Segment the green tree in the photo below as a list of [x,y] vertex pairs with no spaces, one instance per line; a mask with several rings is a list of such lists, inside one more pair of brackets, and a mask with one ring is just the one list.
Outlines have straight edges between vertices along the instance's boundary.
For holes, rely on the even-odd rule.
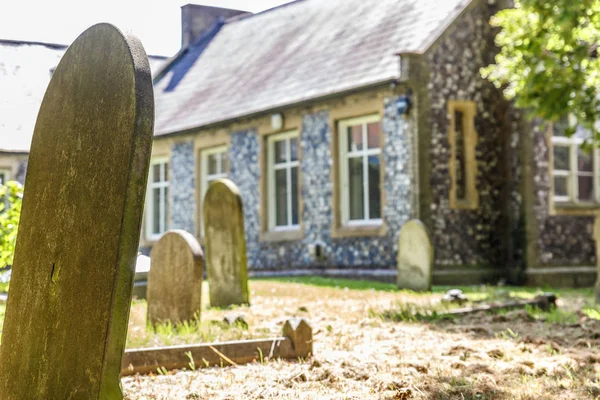
[[14,181],[10,181],[0,187],[0,268],[12,265],[21,210],[23,193],[23,186],[19,183]]
[[534,116],[553,122],[570,115],[569,133],[573,133],[576,124],[592,131],[598,139],[600,130],[600,100],[598,96],[600,85],[600,63],[597,52],[597,46],[600,41],[600,0],[514,0],[515,8],[502,10],[493,17],[491,23],[501,29],[495,38],[500,50],[494,64],[482,69],[482,75],[504,91],[506,98],[515,100],[518,107],[526,109]]

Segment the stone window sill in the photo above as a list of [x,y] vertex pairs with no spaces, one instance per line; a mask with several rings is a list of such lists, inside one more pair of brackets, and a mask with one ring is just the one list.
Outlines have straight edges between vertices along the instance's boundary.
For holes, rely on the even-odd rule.
[[303,229],[294,229],[292,230],[271,231],[265,232],[260,233],[260,241],[265,242],[275,242],[292,241],[299,240],[303,239]]
[[596,203],[577,203],[559,202],[555,202],[550,214],[553,215],[559,215],[582,216],[589,216],[596,215],[600,214],[600,204]]
[[365,237],[374,237],[385,236],[387,230],[385,224],[381,223],[383,224],[371,225],[367,224],[363,225],[354,225],[337,227],[332,230],[331,235],[332,238],[342,238]]

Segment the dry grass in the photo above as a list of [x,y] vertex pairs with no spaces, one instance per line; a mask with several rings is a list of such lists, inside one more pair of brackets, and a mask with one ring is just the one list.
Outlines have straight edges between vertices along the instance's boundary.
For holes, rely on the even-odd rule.
[[[583,292],[587,297],[575,291],[561,293],[563,313],[543,313],[524,310],[492,315],[474,315],[458,319],[423,322],[395,322],[384,317],[406,309],[407,305],[417,304],[420,310],[437,307],[441,294],[420,295],[403,292],[375,290],[355,290],[270,281],[251,281],[252,306],[231,310],[204,310],[200,329],[211,320],[220,320],[230,312],[243,313],[250,329],[216,327],[209,334],[191,333],[201,340],[226,340],[237,335],[244,337],[278,335],[284,321],[291,316],[306,318],[313,326],[315,355],[312,359],[298,362],[269,361],[244,366],[173,372],[163,375],[123,378],[123,384],[127,399],[463,399],[577,399],[600,398],[600,357],[597,350],[600,337],[600,322],[590,318],[580,311],[590,303],[590,291]],[[130,329],[130,342],[144,345],[165,344],[160,335],[144,333],[144,302],[134,304]],[[485,296],[498,291],[489,290],[471,294],[472,298]],[[174,336],[170,340],[177,342],[182,339]],[[597,311],[586,309],[589,316]]]

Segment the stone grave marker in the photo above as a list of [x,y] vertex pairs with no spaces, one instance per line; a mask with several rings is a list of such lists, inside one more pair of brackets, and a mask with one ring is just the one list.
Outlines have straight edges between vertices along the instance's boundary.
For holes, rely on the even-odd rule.
[[207,274],[210,290],[210,304],[214,307],[222,307],[249,303],[247,260],[242,200],[238,188],[231,180],[223,179],[212,182],[204,198],[203,216],[205,223],[205,245],[207,265]]
[[419,220],[411,220],[402,226],[399,236],[398,243],[398,268],[397,285],[399,289],[408,289],[416,291],[431,291],[432,270],[434,259],[434,252],[429,235],[424,224]]
[[163,321],[170,321],[174,323],[192,320],[200,317],[201,305],[201,293],[204,263],[202,250],[199,243],[193,235],[183,230],[172,230],[165,233],[153,247],[151,253],[151,266],[148,276],[147,298],[148,306],[148,321],[154,324]]
[[112,25],[98,23],[82,33],[67,50],[55,71],[48,87],[38,115],[31,147],[8,300],[0,350],[0,400],[46,399],[121,399],[120,372],[127,331],[132,289],[151,149],[154,118],[153,90],[148,59],[138,38],[124,35]]

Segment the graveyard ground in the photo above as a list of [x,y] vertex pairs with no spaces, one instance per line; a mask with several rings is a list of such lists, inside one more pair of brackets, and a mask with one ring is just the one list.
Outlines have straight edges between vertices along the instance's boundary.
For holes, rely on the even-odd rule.
[[[293,316],[306,318],[313,327],[315,357],[298,362],[264,361],[248,365],[187,371],[170,371],[165,374],[122,378],[127,399],[468,399],[575,399],[600,398],[600,312],[593,306],[593,290],[557,290],[559,308],[551,312],[529,309],[448,319],[437,317],[431,310],[441,310],[440,300],[446,288],[437,287],[431,296],[395,291],[393,285],[312,278],[291,280],[254,280],[250,282],[252,306],[226,310],[207,309],[203,313],[199,332],[195,326],[178,327],[183,334],[178,336],[176,327],[164,326],[151,334],[145,332],[145,301],[135,301],[132,311],[128,347],[183,343],[195,340],[220,340],[277,336],[286,318]],[[535,296],[536,288],[469,287],[463,289],[473,301],[502,299],[508,296],[527,298]],[[250,327],[226,327],[218,322],[224,315],[242,313]],[[423,320],[413,317],[415,312],[430,316]]]
[[[558,308],[550,312],[531,309],[473,315],[449,319],[442,318],[433,312],[448,309],[439,302],[448,287],[436,287],[433,294],[426,295],[394,290],[394,285],[318,278],[301,278],[290,280],[250,280],[252,306],[226,310],[205,308],[201,323],[176,326],[160,325],[152,333],[145,324],[146,302],[135,300],[131,311],[127,348],[279,336],[284,320],[292,316],[306,318],[313,327],[315,357],[297,362],[263,360],[247,365],[184,371],[169,371],[165,374],[122,378],[127,399],[498,399],[600,399],[600,310],[593,306],[592,289],[554,291],[559,297]],[[474,304],[480,301],[500,301],[508,297],[531,298],[537,293],[535,288],[467,287],[462,288]],[[227,326],[221,322],[224,316],[242,314],[249,326]],[[5,311],[0,305],[0,327]]]

